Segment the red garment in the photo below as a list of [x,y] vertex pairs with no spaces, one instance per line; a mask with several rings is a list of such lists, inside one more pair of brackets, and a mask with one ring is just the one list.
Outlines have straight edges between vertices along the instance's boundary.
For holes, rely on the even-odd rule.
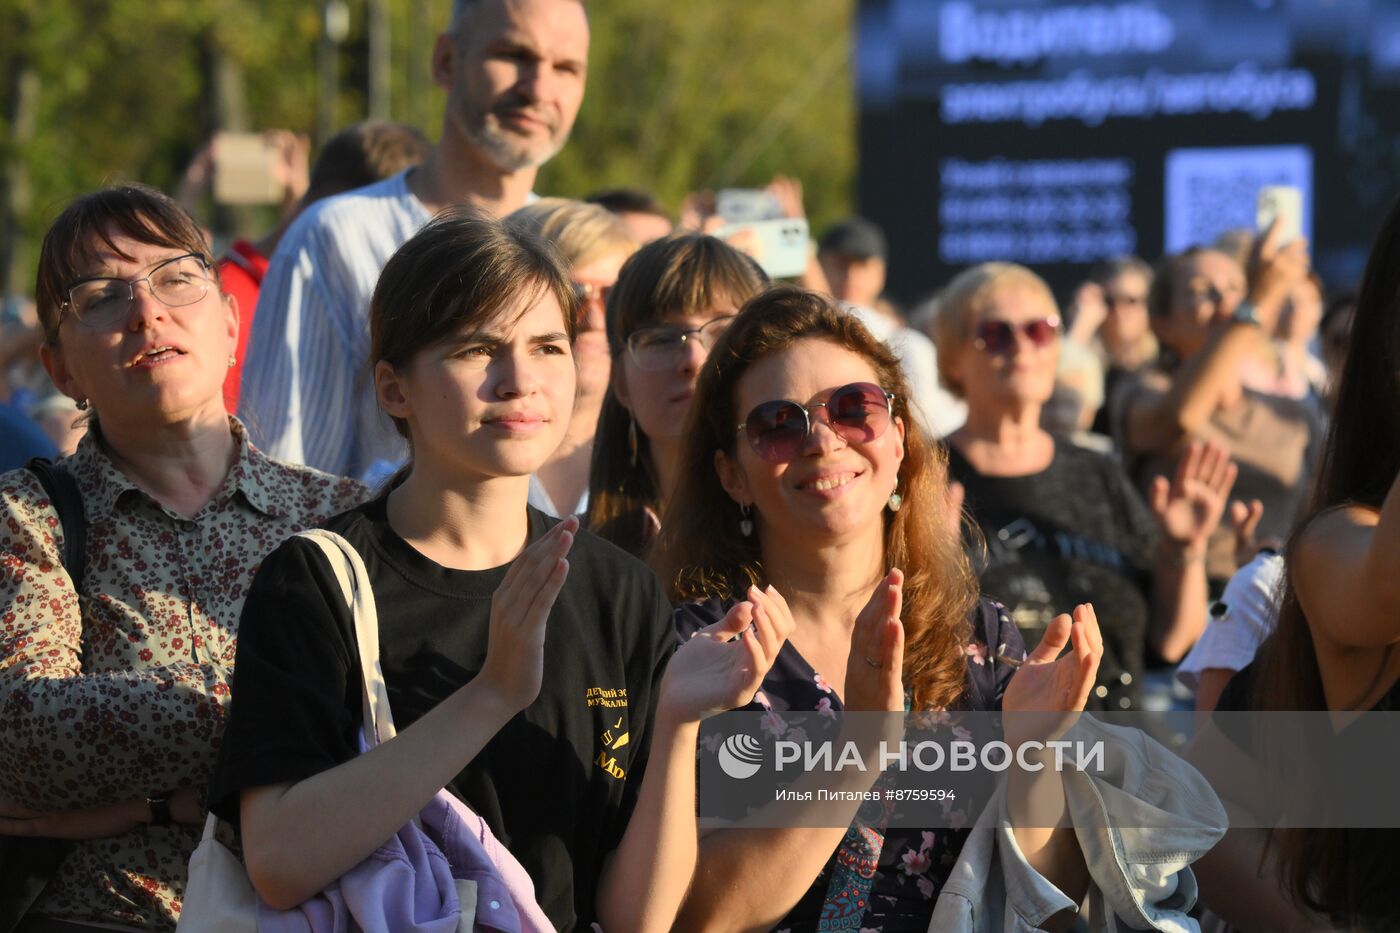
[[269,258],[261,254],[251,242],[241,239],[232,244],[228,253],[217,261],[223,291],[236,299],[238,308],[239,330],[235,365],[230,368],[223,386],[223,392],[226,410],[231,414],[236,414],[242,369],[261,284],[269,264]]

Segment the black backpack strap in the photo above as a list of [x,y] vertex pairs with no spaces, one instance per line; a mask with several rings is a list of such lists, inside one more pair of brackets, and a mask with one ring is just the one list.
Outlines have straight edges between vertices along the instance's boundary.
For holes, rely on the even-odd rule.
[[68,471],[60,465],[43,458],[34,458],[28,462],[27,467],[39,480],[54,507],[63,530],[64,542],[63,564],[72,580],[75,592],[81,592],[85,566],[87,523],[81,494],[76,481]]

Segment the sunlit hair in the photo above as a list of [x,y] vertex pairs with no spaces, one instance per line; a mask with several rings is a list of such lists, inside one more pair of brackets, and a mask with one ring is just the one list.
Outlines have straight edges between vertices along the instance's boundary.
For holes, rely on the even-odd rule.
[[[370,372],[381,361],[401,371],[417,354],[469,329],[478,329],[507,310],[522,315],[546,294],[552,294],[561,308],[565,330],[571,342],[575,335],[579,300],[564,263],[550,243],[512,228],[483,213],[462,206],[440,214],[400,247],[384,266],[374,292],[370,312]],[[395,427],[404,438],[409,437],[406,421],[394,418]]]
[[[1258,710],[1317,711],[1329,709],[1312,632],[1295,590],[1296,543],[1301,532],[1321,513],[1348,506],[1362,506],[1379,513],[1400,469],[1400,203],[1394,202],[1376,237],[1361,284],[1332,419],[1307,512],[1298,520],[1286,550],[1287,569],[1275,634],[1262,647],[1249,706]],[[1296,900],[1310,909],[1345,918],[1344,926],[1367,926],[1366,906],[1374,907],[1394,874],[1393,832],[1382,830],[1289,828],[1273,830],[1272,841],[1278,845],[1282,872]],[[1293,742],[1287,747],[1269,747],[1262,752],[1265,774],[1294,774],[1307,769],[1280,771],[1300,749]],[[1360,704],[1379,684],[1376,680],[1353,683],[1355,693],[1344,701],[1347,708]],[[1392,644],[1377,666],[1377,679],[1388,667]]]
[[624,221],[601,206],[562,198],[543,198],[515,211],[506,218],[506,227],[540,237],[551,242],[571,267],[577,268],[611,256],[630,256],[639,245]]
[[1050,315],[1058,312],[1052,291],[1042,278],[1025,266],[1004,262],[986,262],[966,270],[953,279],[936,297],[933,311],[932,334],[938,349],[938,362],[940,381],[956,397],[963,398],[963,388],[950,371],[953,360],[973,334],[977,319],[997,292],[1012,289],[1027,290],[1042,298]]
[[214,282],[218,283],[218,274],[203,231],[183,207],[163,192],[139,183],[111,187],[79,196],[66,206],[46,232],[41,247],[36,284],[37,313],[47,343],[58,346],[58,333],[68,289],[75,279],[90,272],[99,252],[107,249],[129,263],[135,259],[117,250],[114,239],[122,236],[148,246],[156,246],[198,255],[203,259]]
[[909,389],[896,357],[857,321],[822,296],[790,286],[778,286],[750,300],[710,354],[692,402],[682,451],[681,474],[687,477],[670,506],[652,564],[675,601],[741,595],[750,584],[767,584],[757,537],[739,533],[740,509],[723,489],[714,464],[716,450],[735,457],[740,437],[735,428],[743,416],[736,408],[739,381],[752,366],[805,340],[824,340],[866,359],[884,388],[895,395],[893,411],[905,426],[905,454],[896,488],[905,503],[898,512],[885,512],[884,565],[904,570],[905,684],[912,690],[914,709],[953,708],[965,694],[965,647],[971,636],[969,616],[978,596],[978,586],[961,542],[960,530],[947,524],[947,454],[921,430],[909,407]]
[[[634,330],[663,324],[670,318],[689,316],[724,307],[737,308],[769,284],[767,278],[754,261],[716,237],[685,233],[649,243],[626,261],[608,298],[606,324],[615,380],[622,377],[627,338]],[[593,447],[587,520],[590,530],[635,554],[642,554],[648,543],[648,508],[659,517],[664,513],[650,442],[639,426],[634,428],[630,414],[610,388],[603,404]],[[637,444],[636,457],[632,452],[630,436],[634,430]]]
[[1138,274],[1149,287],[1153,279],[1153,269],[1151,265],[1137,256],[1125,255],[1098,263],[1092,267],[1087,278],[1091,282],[1105,288],[1122,274]]

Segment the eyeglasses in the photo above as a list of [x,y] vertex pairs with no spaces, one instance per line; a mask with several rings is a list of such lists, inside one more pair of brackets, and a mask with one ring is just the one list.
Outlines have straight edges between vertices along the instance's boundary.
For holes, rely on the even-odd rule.
[[1117,293],[1105,293],[1104,298],[1105,305],[1110,309],[1121,306],[1126,307],[1134,307],[1146,305],[1146,296]]
[[649,371],[662,371],[677,368],[686,356],[686,343],[693,338],[708,352],[734,320],[736,315],[726,315],[715,318],[698,328],[685,329],[669,326],[645,328],[634,331],[626,338],[626,345],[633,361],[639,368]]
[[109,327],[126,318],[135,300],[135,286],[145,282],[152,296],[168,307],[180,307],[194,304],[206,295],[210,286],[209,268],[203,258],[195,253],[170,258],[154,268],[147,276],[130,280],[112,277],[94,277],[78,281],[69,287],[64,307],[72,310],[74,318],[84,325],[95,328]]
[[832,391],[825,402],[803,405],[790,400],[776,400],[756,405],[736,430],[745,432],[755,453],[764,460],[776,463],[790,462],[799,455],[812,429],[811,411],[825,407],[827,425],[846,442],[869,442],[881,436],[890,424],[894,395],[872,383],[861,382],[844,385]]
[[974,332],[975,337],[974,346],[979,350],[993,354],[1008,353],[1015,345],[1018,328],[1036,348],[1047,346],[1056,338],[1061,321],[1059,317],[1053,315],[1043,318],[1024,322],[1018,325],[1002,320],[986,320],[978,323]]
[[592,283],[585,283],[574,281],[573,287],[581,303],[585,304],[594,300],[605,303],[612,286],[605,286]]

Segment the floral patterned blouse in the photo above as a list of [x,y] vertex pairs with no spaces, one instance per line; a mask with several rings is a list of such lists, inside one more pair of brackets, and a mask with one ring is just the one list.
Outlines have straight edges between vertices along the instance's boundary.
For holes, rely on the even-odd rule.
[[[76,594],[62,562],[62,527],[38,479],[27,469],[0,474],[0,795],[35,811],[72,809],[165,794],[182,787],[204,787],[212,770],[229,700],[237,621],[250,583],[262,559],[288,536],[357,504],[367,493],[358,483],[271,460],[249,444],[242,424],[229,419],[241,451],[217,495],[190,520],[162,506],[114,467],[95,424],[64,464],[79,486],[89,527],[82,594]],[[122,836],[80,842],[45,890],[33,913],[60,919],[170,930],[178,917],[187,863],[202,827],[142,825]]]
[[[852,863],[852,841],[859,845],[862,832],[855,826],[794,908],[775,927],[776,933],[841,930],[863,933],[925,933],[937,896],[960,852],[969,830],[963,828],[928,830],[889,828],[877,848],[873,873],[859,899],[832,896],[841,887],[840,865]],[[983,598],[972,612],[972,639],[964,649],[967,658],[966,703],[960,708],[976,711],[997,711],[1015,666],[999,659],[1022,660],[1026,655],[1022,638],[1003,605]],[[761,725],[775,737],[801,741],[802,726],[782,714],[800,711],[829,716],[842,709],[841,701],[824,678],[787,641],[747,712],[767,711]],[[680,606],[675,615],[681,639],[722,618],[735,600],[713,600]],[[956,804],[944,802],[945,813],[953,827],[971,826],[978,814],[961,812]]]

